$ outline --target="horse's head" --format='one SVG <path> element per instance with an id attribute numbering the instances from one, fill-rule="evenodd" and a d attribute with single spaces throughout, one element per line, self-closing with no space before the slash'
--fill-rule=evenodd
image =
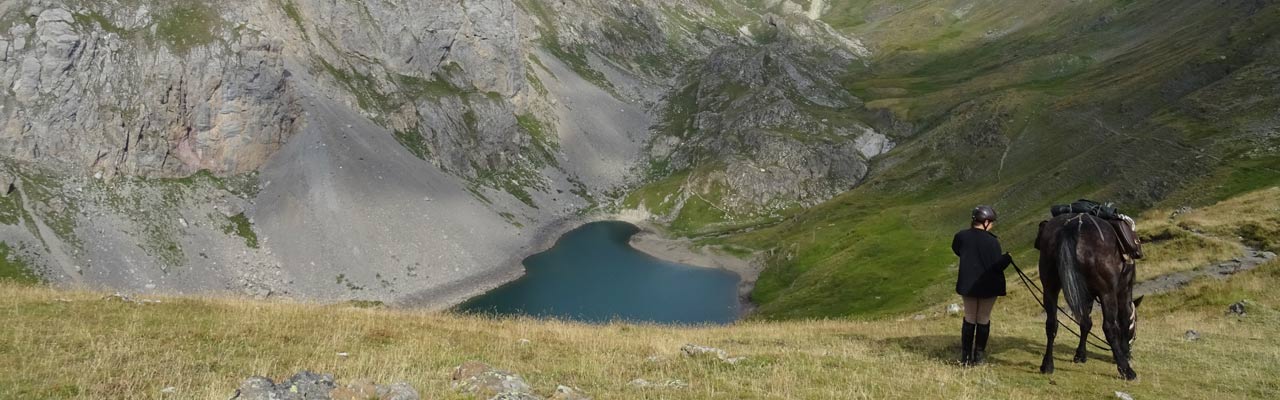
<path id="1" fill-rule="evenodd" d="M 1143 300 L 1144 296 L 1140 296 L 1132 301 L 1129 308 L 1130 323 L 1128 332 L 1129 344 L 1132 344 L 1136 338 L 1136 327 L 1137 317 L 1136 310 Z"/>
<path id="2" fill-rule="evenodd" d="M 1134 259 L 1140 259 L 1144 256 L 1141 246 L 1141 241 L 1136 232 L 1136 224 L 1134 220 L 1128 216 L 1121 214 L 1119 220 L 1110 220 L 1108 221 L 1113 227 L 1117 234 L 1122 246 L 1122 251 Z"/>

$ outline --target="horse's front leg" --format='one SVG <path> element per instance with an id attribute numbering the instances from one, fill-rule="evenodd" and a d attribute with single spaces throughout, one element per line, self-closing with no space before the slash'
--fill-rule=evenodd
<path id="1" fill-rule="evenodd" d="M 1054 371 L 1053 347 L 1058 327 L 1057 318 L 1057 298 L 1060 289 L 1058 283 L 1042 279 L 1044 303 L 1044 311 L 1046 315 L 1045 327 L 1046 341 L 1046 347 L 1042 362 L 1040 369 L 1041 373 L 1048 374 L 1052 374 Z"/>
<path id="2" fill-rule="evenodd" d="M 1124 330 L 1128 326 L 1127 318 L 1122 323 L 1119 311 L 1119 305 L 1115 296 L 1108 295 L 1102 299 L 1102 305 L 1104 317 L 1103 327 L 1120 375 L 1125 380 L 1136 380 L 1137 374 L 1130 366 Z"/>
<path id="3" fill-rule="evenodd" d="M 1087 362 L 1087 339 L 1089 336 L 1092 325 L 1091 314 L 1093 303 L 1091 302 L 1085 308 L 1085 313 L 1081 316 L 1077 316 L 1077 322 L 1080 328 L 1080 340 L 1074 357 L 1072 362 L 1079 363 L 1083 363 Z"/>

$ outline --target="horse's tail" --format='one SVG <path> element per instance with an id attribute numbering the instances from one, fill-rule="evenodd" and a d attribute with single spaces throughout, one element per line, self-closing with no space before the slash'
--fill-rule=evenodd
<path id="1" fill-rule="evenodd" d="M 1092 305 L 1092 296 L 1085 280 L 1078 268 L 1078 261 L 1076 253 L 1079 230 L 1079 226 L 1068 223 L 1058 233 L 1058 269 L 1064 296 L 1075 317 L 1086 315 Z"/>

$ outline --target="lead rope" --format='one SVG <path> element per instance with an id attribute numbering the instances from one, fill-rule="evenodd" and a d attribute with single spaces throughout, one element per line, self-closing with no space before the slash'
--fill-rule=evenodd
<path id="1" fill-rule="evenodd" d="M 1038 284 L 1034 283 L 1020 267 L 1015 263 L 1011 261 L 1011 265 L 1015 268 L 1023 284 L 1041 306 L 1044 310 L 1045 304 L 1042 300 L 1036 293 L 1043 291 Z M 1060 313 L 1067 316 L 1067 318 L 1078 326 L 1079 322 L 1075 320 L 1072 313 L 1066 311 L 1056 304 L 1055 305 Z M 1082 335 L 1059 319 L 1055 320 L 1061 325 L 1078 338 Z M 1113 350 L 1108 346 L 1096 344 L 1094 341 L 1087 341 L 1088 344 L 1093 346 L 1099 350 L 1109 352 Z M 1098 337 L 1095 332 L 1090 332 L 1090 337 L 1106 343 L 1106 341 Z M 1032 287 L 1036 288 L 1033 291 Z"/>

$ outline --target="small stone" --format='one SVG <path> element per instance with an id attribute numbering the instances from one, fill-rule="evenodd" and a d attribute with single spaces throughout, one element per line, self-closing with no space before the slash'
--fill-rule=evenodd
<path id="1" fill-rule="evenodd" d="M 723 359 L 727 357 L 727 353 L 723 350 L 720 349 L 692 344 L 687 344 L 681 347 L 681 351 L 685 356 L 696 357 L 707 355 L 711 355 L 719 359 Z"/>
<path id="2" fill-rule="evenodd" d="M 1237 315 L 1242 317 L 1247 314 L 1245 304 L 1246 302 L 1244 300 L 1231 304 L 1228 308 L 1228 313 Z"/>
<path id="3" fill-rule="evenodd" d="M 1185 332 L 1185 336 L 1186 340 L 1191 341 L 1198 341 L 1200 338 L 1200 334 L 1195 330 L 1188 330 Z"/>
<path id="4" fill-rule="evenodd" d="M 161 393 L 168 394 L 176 393 L 178 388 L 174 387 L 170 386 L 171 387 L 167 387 L 160 390 Z"/>
<path id="5" fill-rule="evenodd" d="M 184 228 L 188 228 L 189 226 L 188 222 L 183 218 L 178 218 L 178 221 L 180 225 Z"/>
<path id="6" fill-rule="evenodd" d="M 532 342 L 530 340 L 522 338 L 517 341 L 517 345 L 518 344 L 522 346 L 528 345 Z"/>
<path id="7" fill-rule="evenodd" d="M 962 310 L 960 305 L 955 303 L 951 303 L 953 304 L 948 305 L 946 309 L 947 313 L 951 315 L 959 314 Z"/>
<path id="8" fill-rule="evenodd" d="M 1134 398 L 1129 394 L 1124 392 L 1118 391 L 1116 391 L 1115 394 L 1116 397 L 1123 400 L 1134 400 Z"/>
<path id="9" fill-rule="evenodd" d="M 349 356 L 349 353 L 345 352 L 338 352 L 337 355 L 338 357 L 345 358 Z"/>
<path id="10" fill-rule="evenodd" d="M 670 388 L 679 389 L 688 387 L 688 383 L 678 379 L 669 379 L 665 381 L 659 386 Z"/>
<path id="11" fill-rule="evenodd" d="M 550 398 L 553 400 L 591 400 L 591 397 L 582 392 L 579 388 L 562 385 L 558 385 L 554 395 Z"/>
<path id="12" fill-rule="evenodd" d="M 922 314 L 916 314 L 911 318 L 914 320 L 918 321 L 926 319 L 926 316 Z"/>

